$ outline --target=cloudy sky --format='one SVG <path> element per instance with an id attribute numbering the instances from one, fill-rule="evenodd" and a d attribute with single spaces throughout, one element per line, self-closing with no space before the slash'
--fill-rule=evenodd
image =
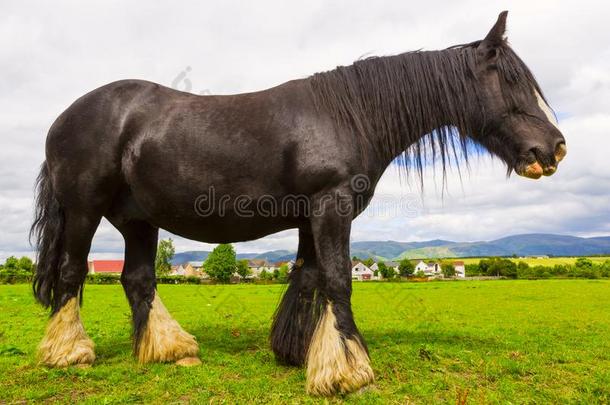
<path id="1" fill-rule="evenodd" d="M 439 238 L 462 241 L 485 240 L 516 233 L 547 232 L 585 236 L 610 235 L 610 31 L 607 25 L 610 3 L 591 1 L 393 1 L 359 2 L 311 0 L 304 2 L 265 1 L 181 2 L 67 1 L 39 2 L 2 0 L 0 10 L 0 257 L 30 251 L 26 235 L 31 220 L 33 183 L 43 157 L 46 132 L 56 117 L 77 97 L 105 83 L 124 78 L 145 79 L 197 93 L 231 94 L 261 89 L 351 62 L 364 55 L 384 55 L 422 48 L 436 49 L 483 38 L 502 9 L 509 9 L 508 40 L 534 72 L 556 113 L 568 145 L 568 156 L 554 176 L 536 182 L 515 176 L 507 179 L 501 162 L 483 157 L 470 163 L 472 168 L 459 179 L 457 173 L 448 174 L 448 188 L 442 194 L 439 179 L 431 169 L 427 172 L 425 194 L 398 179 L 398 172 L 390 167 L 382 179 L 372 207 L 354 222 L 353 240 L 421 240 Z M 105 221 L 95 236 L 92 257 L 119 257 L 123 247 L 120 235 Z M 239 252 L 257 252 L 275 249 L 296 249 L 296 232 L 288 231 L 236 246 Z M 211 246 L 175 237 L 177 250 L 207 249 Z"/>

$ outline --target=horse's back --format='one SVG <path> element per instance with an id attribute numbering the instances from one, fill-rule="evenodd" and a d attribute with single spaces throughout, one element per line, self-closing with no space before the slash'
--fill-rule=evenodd
<path id="1" fill-rule="evenodd" d="M 136 135 L 136 131 L 131 130 L 130 116 L 141 109 L 143 105 L 154 106 L 158 91 L 162 86 L 150 82 L 138 80 L 122 80 L 102 86 L 82 96 L 72 103 L 55 121 L 48 132 L 46 144 L 46 160 L 58 198 L 65 205 L 73 205 L 83 208 L 95 203 L 99 199 L 104 199 L 105 193 L 99 191 L 103 189 L 110 191 L 118 186 L 121 181 L 121 152 L 131 135 Z"/>

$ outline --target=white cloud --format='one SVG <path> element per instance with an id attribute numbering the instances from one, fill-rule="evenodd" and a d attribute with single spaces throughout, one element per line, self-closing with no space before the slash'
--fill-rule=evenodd
<path id="1" fill-rule="evenodd" d="M 482 38 L 505 5 L 501 1 L 475 2 L 430 1 L 417 3 L 393 1 L 369 2 L 327 2 L 318 0 L 305 2 L 180 2 L 130 3 L 120 2 L 88 2 L 86 6 L 72 1 L 37 2 L 4 0 L 0 6 L 0 195 L 0 256 L 28 250 L 27 232 L 31 218 L 33 182 L 44 156 L 44 134 L 57 115 L 79 96 L 104 83 L 123 78 L 142 78 L 168 85 L 189 65 L 188 77 L 195 93 L 207 89 L 215 93 L 234 93 L 260 89 L 352 61 L 364 54 L 386 54 L 421 48 L 434 49 Z M 436 238 L 463 240 L 487 239 L 518 232 L 554 232 L 587 235 L 610 234 L 610 165 L 606 156 L 610 146 L 610 52 L 606 20 L 610 7 L 606 2 L 511 1 L 508 37 L 515 49 L 535 73 L 554 109 L 561 115 L 560 125 L 567 139 L 569 154 L 555 176 L 535 182 L 515 177 L 506 180 L 501 163 L 484 158 L 460 181 L 455 173 L 449 174 L 447 191 L 443 196 L 428 171 L 424 198 L 419 196 L 418 189 L 399 184 L 396 171 L 390 170 L 381 181 L 373 208 L 395 199 L 412 203 L 410 213 L 365 212 L 353 225 L 353 238 L 410 240 Z M 256 241 L 236 244 L 239 251 L 259 251 L 297 247 L 296 231 L 287 231 Z M 94 242 L 94 251 L 106 256 L 122 249 L 120 235 L 107 223 L 102 223 Z M 178 250 L 211 248 L 204 244 L 178 238 Z"/>

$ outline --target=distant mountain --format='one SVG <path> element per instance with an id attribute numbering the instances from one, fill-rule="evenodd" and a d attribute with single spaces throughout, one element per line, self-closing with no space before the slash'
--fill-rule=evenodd
<path id="1" fill-rule="evenodd" d="M 236 255 L 237 259 L 264 259 L 271 262 L 288 261 L 295 258 L 296 252 L 291 252 L 287 250 L 277 250 L 261 253 L 239 253 Z M 209 251 L 188 251 L 186 252 L 176 253 L 170 262 L 174 265 L 193 261 L 205 261 L 207 257 L 211 252 Z"/>
<path id="2" fill-rule="evenodd" d="M 173 257 L 171 261 L 172 265 L 180 264 L 192 261 L 204 261 L 210 253 L 209 251 L 185 251 L 187 252 L 176 253 Z"/>
<path id="3" fill-rule="evenodd" d="M 283 261 L 287 261 L 291 260 L 295 258 L 296 252 L 292 252 L 287 250 L 274 250 L 276 251 L 271 251 L 258 254 L 254 256 L 246 254 L 238 254 L 237 257 L 241 259 L 242 258 L 247 258 L 264 259 L 268 261 L 274 262 Z"/>
<path id="4" fill-rule="evenodd" d="M 442 240 L 434 240 L 418 242 L 380 241 L 368 241 L 352 242 L 351 247 L 351 256 L 356 256 L 362 258 L 372 257 L 380 260 L 453 257 L 510 256 L 514 255 L 521 256 L 544 255 L 555 256 L 580 256 L 610 254 L 610 236 L 584 238 L 566 235 L 544 234 L 524 234 L 510 236 L 490 241 L 468 242 L 457 242 Z M 236 255 L 240 259 L 248 258 L 265 259 L 272 262 L 292 260 L 297 252 L 285 250 L 276 250 L 262 253 L 240 253 Z M 190 261 L 204 261 L 210 252 L 206 251 L 189 251 L 176 254 L 172 261 L 173 265 Z"/>
<path id="5" fill-rule="evenodd" d="M 351 247 L 351 256 L 355 256 L 364 258 L 369 257 L 374 257 L 382 259 L 391 259 L 403 256 L 403 253 L 408 251 L 420 249 L 441 247 L 455 242 L 441 240 L 432 240 L 424 242 L 407 242 L 385 241 L 372 241 L 352 242 Z"/>
<path id="6" fill-rule="evenodd" d="M 456 242 L 436 240 L 425 242 L 418 242 L 416 247 L 413 243 L 402 243 L 405 248 L 400 254 L 387 257 L 382 254 L 375 255 L 385 258 L 427 258 L 452 257 L 509 256 L 513 255 L 522 256 L 540 255 L 559 256 L 581 256 L 605 254 L 610 254 L 610 237 L 602 237 L 584 238 L 565 235 L 543 234 L 524 234 L 520 235 L 514 235 L 490 241 L 468 242 Z M 387 252 L 379 247 L 379 242 L 358 242 L 358 251 L 371 252 Z"/>

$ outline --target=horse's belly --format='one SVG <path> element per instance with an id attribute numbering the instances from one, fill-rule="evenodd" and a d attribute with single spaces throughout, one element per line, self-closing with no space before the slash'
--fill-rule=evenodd
<path id="1" fill-rule="evenodd" d="M 257 239 L 283 230 L 299 227 L 299 221 L 295 219 L 280 218 L 272 217 L 263 217 L 249 218 L 230 216 L 221 216 L 213 215 L 208 217 L 193 219 L 185 221 L 176 219 L 172 220 L 168 220 L 160 218 L 151 218 L 151 222 L 163 229 L 175 234 L 190 239 L 210 243 L 228 243 L 245 241 Z"/>
<path id="2" fill-rule="evenodd" d="M 158 227 L 185 238 L 211 243 L 225 243 L 251 240 L 284 230 L 298 227 L 303 223 L 306 213 L 299 210 L 303 205 L 287 204 L 287 210 L 273 204 L 274 199 L 267 199 L 260 205 L 253 201 L 249 204 L 240 203 L 244 197 L 230 199 L 206 193 L 199 194 L 188 190 L 194 188 L 189 186 L 174 187 L 178 182 L 163 188 L 149 188 L 145 190 L 135 187 L 123 201 L 119 210 L 123 216 L 145 220 Z"/>

